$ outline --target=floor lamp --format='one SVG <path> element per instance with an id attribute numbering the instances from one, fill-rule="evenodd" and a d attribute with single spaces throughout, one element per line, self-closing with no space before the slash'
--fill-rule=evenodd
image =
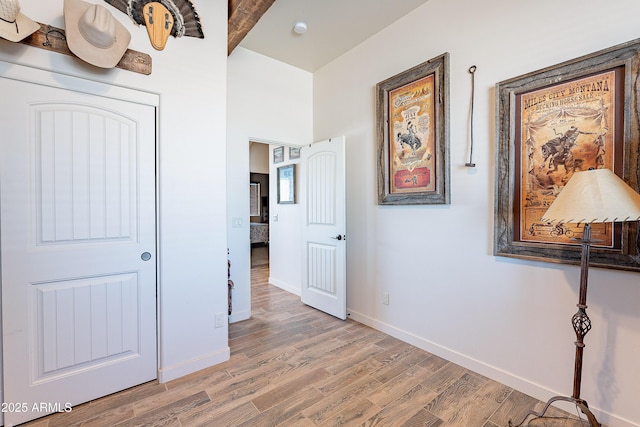
<path id="1" fill-rule="evenodd" d="M 550 405 L 557 401 L 566 401 L 574 403 L 586 416 L 592 427 L 602 427 L 590 410 L 586 401 L 580 397 L 583 352 L 585 346 L 583 340 L 591 328 L 591 322 L 586 312 L 588 270 L 591 241 L 591 223 L 640 221 L 640 195 L 609 169 L 598 169 L 578 172 L 573 175 L 543 216 L 542 222 L 560 225 L 570 223 L 584 224 L 584 231 L 581 243 L 582 247 L 579 300 L 577 305 L 578 311 L 572 318 L 572 325 L 577 337 L 576 342 L 573 396 L 556 396 L 551 398 L 540 413 L 530 411 L 518 426 L 522 425 L 530 415 L 536 418 L 543 417 Z"/>

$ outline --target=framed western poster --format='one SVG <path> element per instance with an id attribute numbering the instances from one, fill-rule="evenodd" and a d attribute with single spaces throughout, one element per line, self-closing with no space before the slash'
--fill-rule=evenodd
<path id="1" fill-rule="evenodd" d="M 377 145 L 378 203 L 382 205 L 442 204 L 450 204 L 449 163 L 449 136 L 448 77 L 449 57 L 446 53 L 381 82 L 376 85 Z"/>
<path id="2" fill-rule="evenodd" d="M 633 41 L 497 84 L 496 165 L 494 255 L 580 264 L 583 224 L 562 224 L 552 225 L 540 219 L 575 171 L 603 168 L 611 169 L 638 192 L 640 188 L 638 107 L 640 98 L 636 81 L 640 67 L 640 41 Z M 591 264 L 595 266 L 640 271 L 640 240 L 637 223 L 592 224 Z"/>

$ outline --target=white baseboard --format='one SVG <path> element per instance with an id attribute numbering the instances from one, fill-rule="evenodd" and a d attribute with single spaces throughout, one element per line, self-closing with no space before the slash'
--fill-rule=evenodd
<path id="1" fill-rule="evenodd" d="M 206 355 L 178 364 L 165 368 L 158 369 L 158 379 L 160 383 L 164 383 L 215 365 L 229 360 L 230 356 L 230 349 L 227 345 L 227 347 L 217 352 Z"/>
<path id="2" fill-rule="evenodd" d="M 232 315 L 229 316 L 229 324 L 245 320 L 247 320 L 251 317 L 251 313 L 250 310 L 237 311 L 238 310 L 232 310 Z"/>
<path id="3" fill-rule="evenodd" d="M 301 296 L 301 290 L 299 286 L 293 286 L 287 283 L 272 277 L 269 277 L 268 282 L 273 285 L 297 296 Z"/>
<path id="4" fill-rule="evenodd" d="M 554 396 L 567 394 L 555 391 L 512 374 L 501 369 L 425 339 L 408 332 L 349 309 L 347 309 L 348 317 L 358 322 L 385 333 L 412 345 L 491 379 L 542 401 L 546 401 Z M 640 427 L 640 424 L 627 420 L 589 405 L 589 407 L 603 427 Z M 572 405 L 567 407 L 560 404 L 560 408 L 574 413 L 576 408 Z"/>

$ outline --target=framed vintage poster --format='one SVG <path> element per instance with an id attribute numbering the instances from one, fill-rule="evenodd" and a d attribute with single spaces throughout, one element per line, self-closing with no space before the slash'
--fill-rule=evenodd
<path id="1" fill-rule="evenodd" d="M 277 168 L 277 202 L 280 204 L 296 204 L 295 177 L 295 164 L 288 165 Z"/>
<path id="2" fill-rule="evenodd" d="M 449 136 L 448 77 L 449 57 L 446 53 L 379 83 L 376 87 L 377 143 L 378 204 L 385 205 L 439 204 L 450 204 L 449 165 Z"/>
<path id="3" fill-rule="evenodd" d="M 580 263 L 583 224 L 561 224 L 553 226 L 540 219 L 575 171 L 603 168 L 611 169 L 637 191 L 640 189 L 638 112 L 640 96 L 635 81 L 640 70 L 640 42 L 634 41 L 519 77 L 498 83 L 496 87 L 497 107 L 497 138 L 494 255 L 576 264 Z M 592 224 L 591 265 L 602 267 L 640 271 L 638 223 Z"/>

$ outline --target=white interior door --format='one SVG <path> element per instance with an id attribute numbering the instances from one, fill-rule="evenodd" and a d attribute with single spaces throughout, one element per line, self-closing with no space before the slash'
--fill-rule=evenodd
<path id="1" fill-rule="evenodd" d="M 304 303 L 341 319 L 346 319 L 346 215 L 345 188 L 345 137 L 337 137 L 302 148 L 301 189 L 302 202 L 305 210 L 305 222 L 303 228 L 303 279 L 301 296 Z"/>
<path id="2" fill-rule="evenodd" d="M 155 107 L 0 77 L 0 129 L 0 247 L 2 300 L 4 403 L 5 426 L 17 424 L 157 378 L 156 343 Z"/>

